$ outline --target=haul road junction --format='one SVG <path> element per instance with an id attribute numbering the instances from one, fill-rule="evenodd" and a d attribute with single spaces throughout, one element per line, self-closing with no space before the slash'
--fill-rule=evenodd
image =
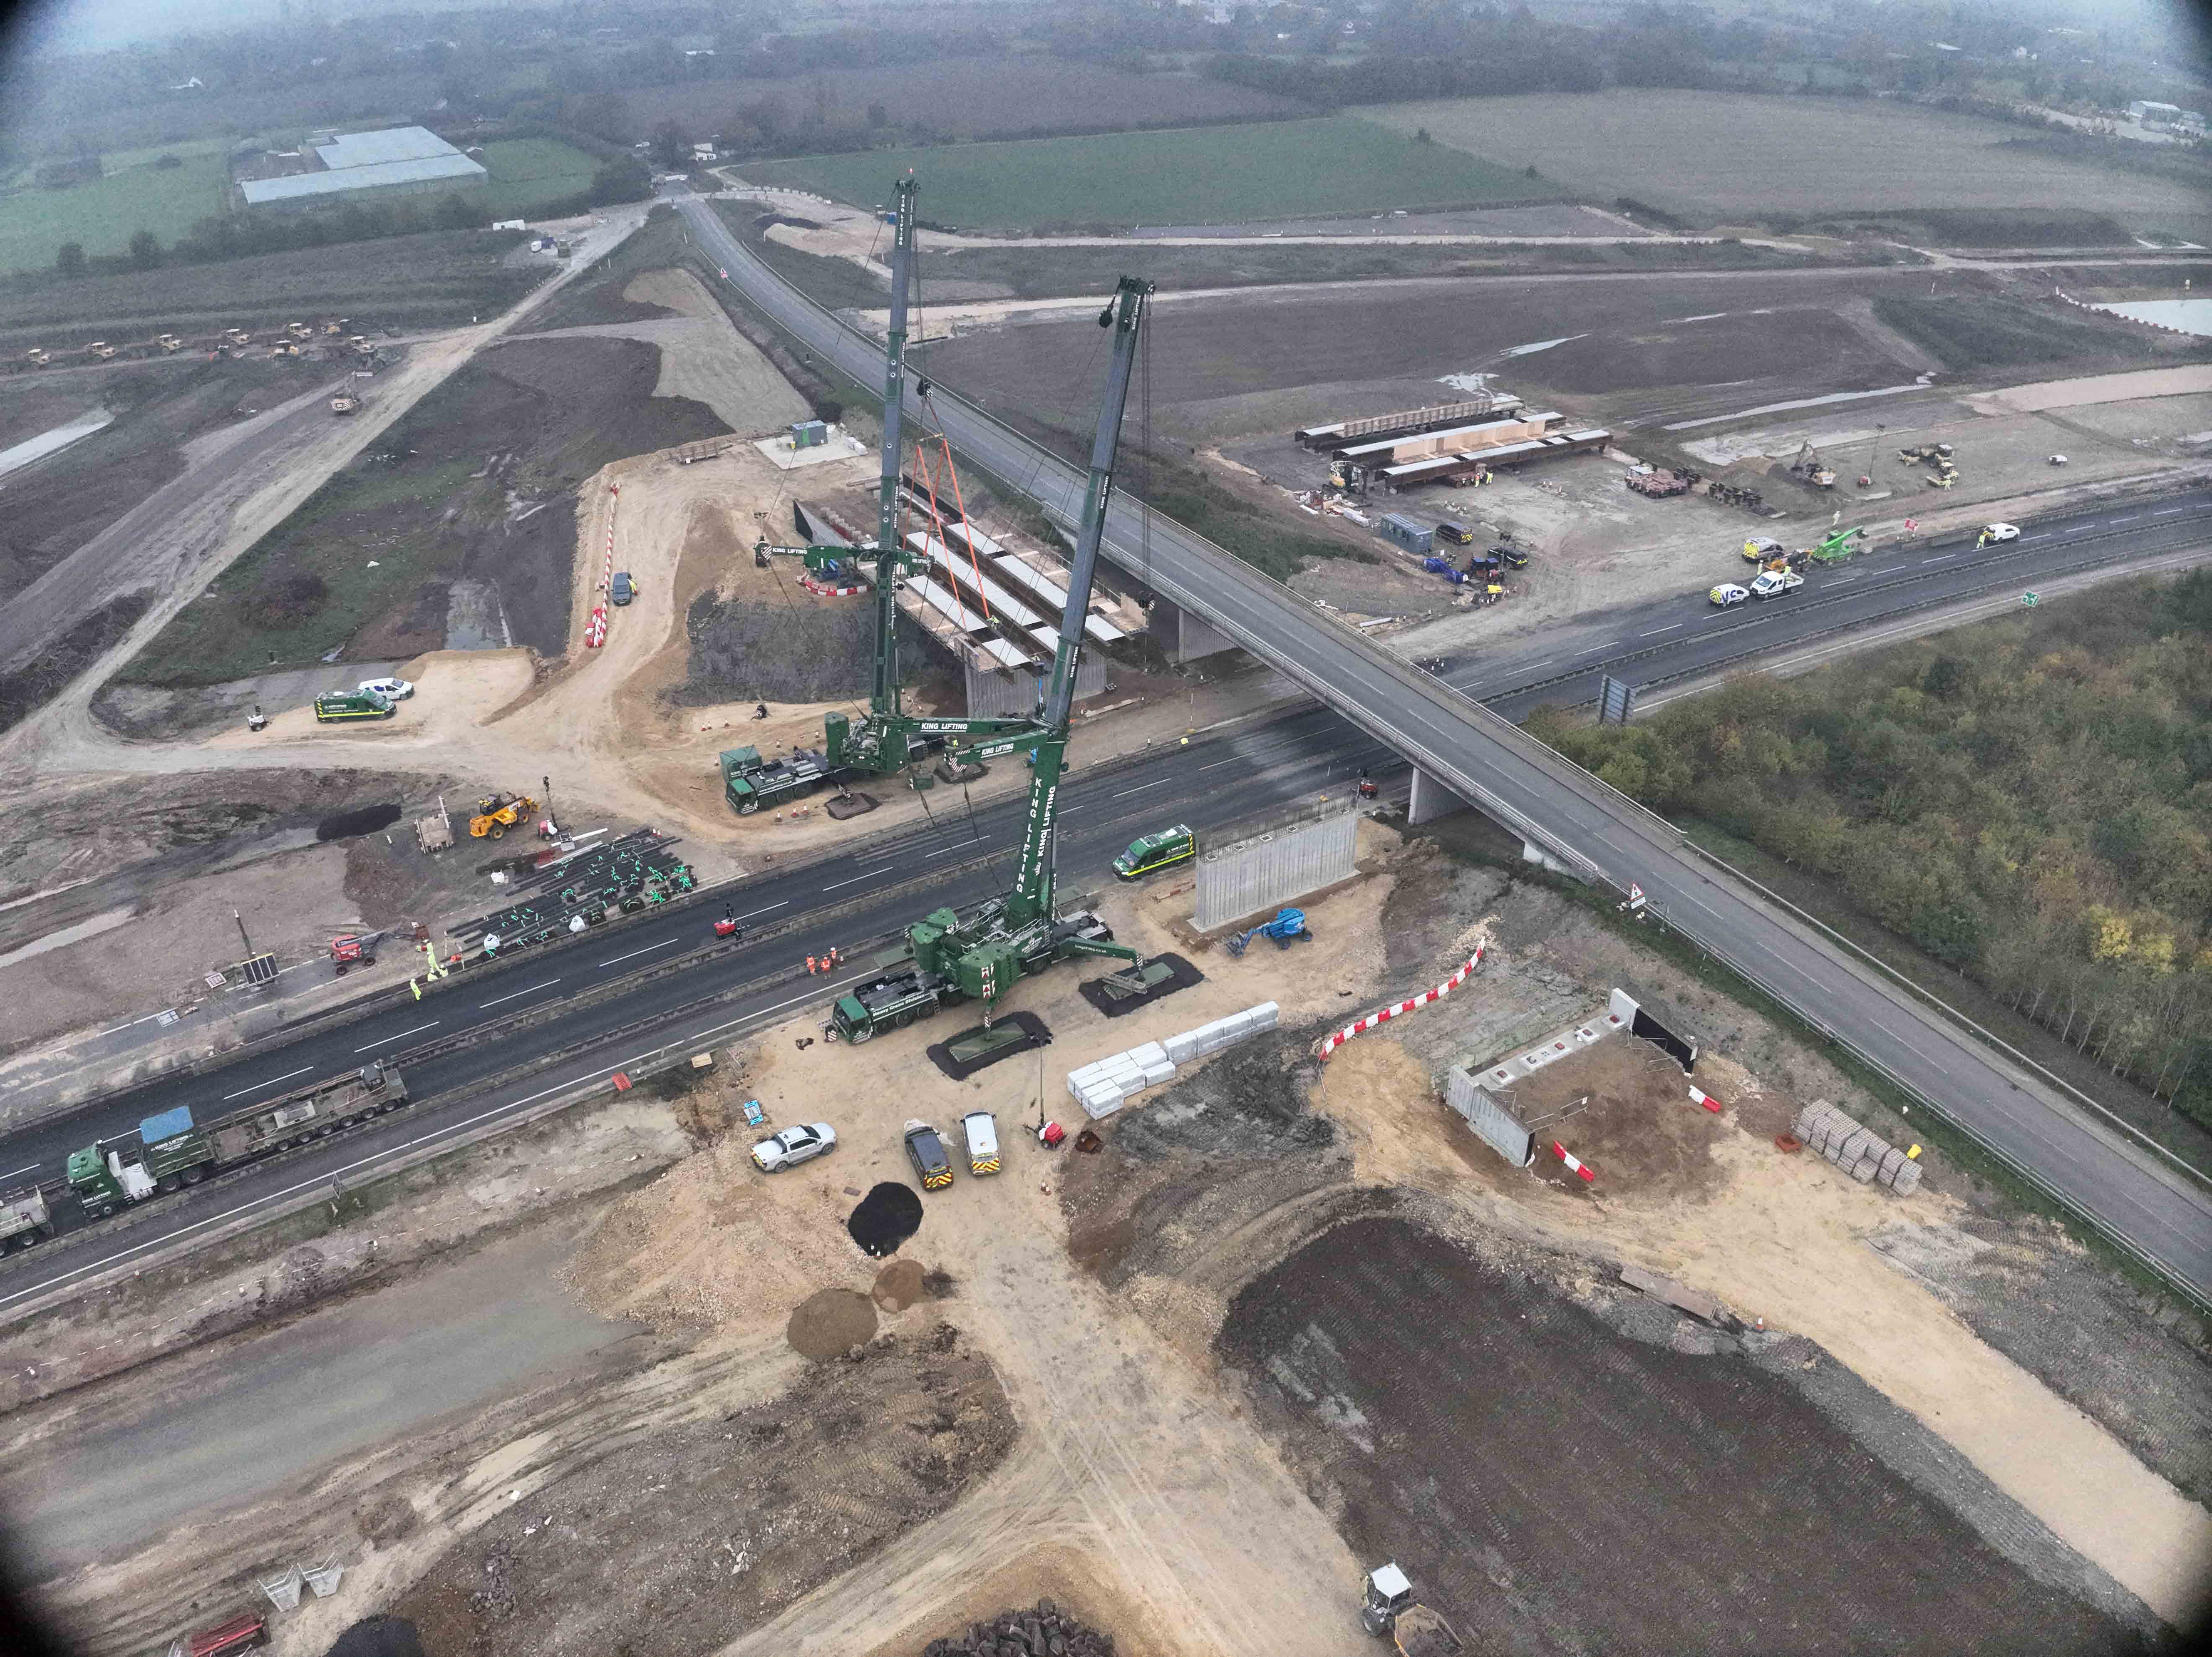
<path id="1" fill-rule="evenodd" d="M 2212 1297 L 2212 1204 L 2197 1184 L 1816 935 L 1701 864 L 1672 828 L 1528 739 L 1497 714 L 1592 700 L 1601 671 L 1648 685 L 1697 678 L 1753 654 L 2122 561 L 2152 567 L 2194 552 L 2212 495 L 2197 491 L 2033 523 L 2019 543 L 1986 549 L 1940 543 L 1865 556 L 1783 603 L 1722 612 L 1688 595 L 1672 606 L 1590 618 L 1574 636 L 1431 676 L 1412 669 L 1162 519 L 1146 526 L 1117 504 L 1108 550 L 1337 711 L 1310 709 L 1070 780 L 1063 850 L 1071 872 L 1090 877 L 1142 828 L 1172 816 L 1203 829 L 1404 756 L 1431 803 L 1437 784 L 1484 809 L 1578 873 L 1641 889 L 1670 923 L 1940 1109 L 1999 1156 L 2201 1299 Z M 981 897 L 999 877 L 982 859 L 1010 853 L 1018 823 L 1011 801 L 915 835 L 727 889 L 733 908 L 760 941 L 702 950 L 713 909 L 696 902 L 439 987 L 418 1004 L 403 992 L 336 1026 L 204 1073 L 150 1087 L 0 1142 L 10 1183 L 53 1177 L 69 1150 L 179 1103 L 206 1117 L 374 1059 L 399 1064 L 420 1105 L 334 1142 L 305 1148 L 12 1262 L 0 1280 L 0 1313 L 18 1309 L 161 1249 L 501 1125 L 663 1049 L 688 1051 L 829 1001 L 834 988 L 795 972 L 810 950 L 886 935 L 925 906 Z M 880 361 L 880 346 L 831 319 L 754 261 L 698 201 L 678 203 L 707 250 L 777 323 L 865 385 Z M 1072 522 L 1079 507 L 1080 474 L 943 393 L 932 407 L 957 445 Z M 1218 786 L 1229 768 L 1243 786 L 1231 796 Z"/>

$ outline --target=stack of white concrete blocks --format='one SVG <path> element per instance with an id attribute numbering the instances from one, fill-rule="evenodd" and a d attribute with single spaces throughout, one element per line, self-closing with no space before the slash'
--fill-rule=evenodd
<path id="1" fill-rule="evenodd" d="M 1147 1042 L 1068 1072 L 1068 1092 L 1093 1120 L 1110 1115 L 1137 1093 L 1173 1079 L 1181 1065 L 1276 1027 L 1279 1015 L 1278 1005 L 1271 1001 L 1168 1038 L 1165 1042 Z"/>
<path id="2" fill-rule="evenodd" d="M 1923 1174 L 1920 1163 L 1826 1101 L 1817 1101 L 1801 1108 L 1792 1129 L 1796 1138 L 1861 1183 L 1879 1183 L 1903 1197 L 1917 1190 Z"/>

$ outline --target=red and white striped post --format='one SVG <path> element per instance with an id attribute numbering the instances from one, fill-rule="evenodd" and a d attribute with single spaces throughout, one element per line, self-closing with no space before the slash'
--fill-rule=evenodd
<path id="1" fill-rule="evenodd" d="M 1725 1108 L 1723 1102 L 1706 1093 L 1695 1084 L 1691 1084 L 1688 1089 L 1689 1096 L 1695 1102 L 1699 1104 L 1707 1111 L 1713 1114 L 1719 1114 Z"/>
<path id="2" fill-rule="evenodd" d="M 1586 1183 L 1594 1183 L 1594 1172 L 1571 1153 L 1559 1141 L 1553 1141 L 1552 1149 L 1568 1169 L 1579 1176 Z"/>
<path id="3" fill-rule="evenodd" d="M 599 585 L 600 599 L 592 610 L 585 632 L 585 644 L 589 648 L 599 648 L 604 645 L 607 635 L 617 515 L 619 490 L 619 483 L 610 483 L 608 493 L 616 499 L 611 503 L 605 549 L 602 581 Z"/>

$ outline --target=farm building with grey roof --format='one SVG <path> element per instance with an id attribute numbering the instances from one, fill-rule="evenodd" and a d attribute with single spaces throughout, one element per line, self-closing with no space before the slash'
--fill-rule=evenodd
<path id="1" fill-rule="evenodd" d="M 362 200 L 483 186 L 488 179 L 485 167 L 422 127 L 408 126 L 336 136 L 311 149 L 315 161 L 302 170 L 241 181 L 238 187 L 248 209 L 275 210 L 324 205 L 337 200 Z"/>

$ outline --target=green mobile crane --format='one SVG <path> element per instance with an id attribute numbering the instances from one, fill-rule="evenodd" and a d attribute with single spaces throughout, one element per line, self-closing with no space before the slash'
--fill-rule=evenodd
<path id="1" fill-rule="evenodd" d="M 1845 530 L 1834 530 L 1808 552 L 1812 560 L 1824 564 L 1842 561 L 1863 550 L 1870 544 L 1864 526 L 1858 526 Z"/>
<path id="2" fill-rule="evenodd" d="M 966 741 L 969 759 L 988 759 L 1030 747 L 1046 734 L 1037 719 L 920 718 L 903 712 L 896 630 L 896 591 L 903 575 L 927 574 L 928 560 L 905 549 L 900 532 L 900 484 L 908 315 L 915 237 L 915 179 L 910 173 L 896 183 L 890 311 L 886 354 L 878 525 L 874 549 L 805 549 L 810 566 L 818 567 L 817 556 L 872 565 L 874 640 L 869 711 L 855 724 L 842 712 L 825 714 L 825 761 L 832 774 L 891 776 L 947 741 Z"/>
<path id="3" fill-rule="evenodd" d="M 1124 276 L 1099 323 L 1115 331 L 1054 662 L 1032 738 L 1034 764 L 1014 884 L 1010 891 L 962 911 L 941 907 L 909 929 L 902 954 L 886 969 L 836 1000 L 824 1031 L 832 1038 L 862 1042 L 887 1028 L 902 1028 L 944 1006 L 974 998 L 993 1005 L 1020 978 L 1073 956 L 1113 957 L 1132 963 L 1133 970 L 1115 976 L 1133 994 L 1164 980 L 1164 969 L 1141 963 L 1135 951 L 1114 943 L 1111 931 L 1095 913 L 1056 912 L 1054 859 L 1058 792 L 1064 766 L 1084 625 L 1106 520 L 1120 429 L 1143 315 L 1154 285 Z M 957 761 L 995 746 L 1000 737 L 988 736 L 953 755 Z"/>

